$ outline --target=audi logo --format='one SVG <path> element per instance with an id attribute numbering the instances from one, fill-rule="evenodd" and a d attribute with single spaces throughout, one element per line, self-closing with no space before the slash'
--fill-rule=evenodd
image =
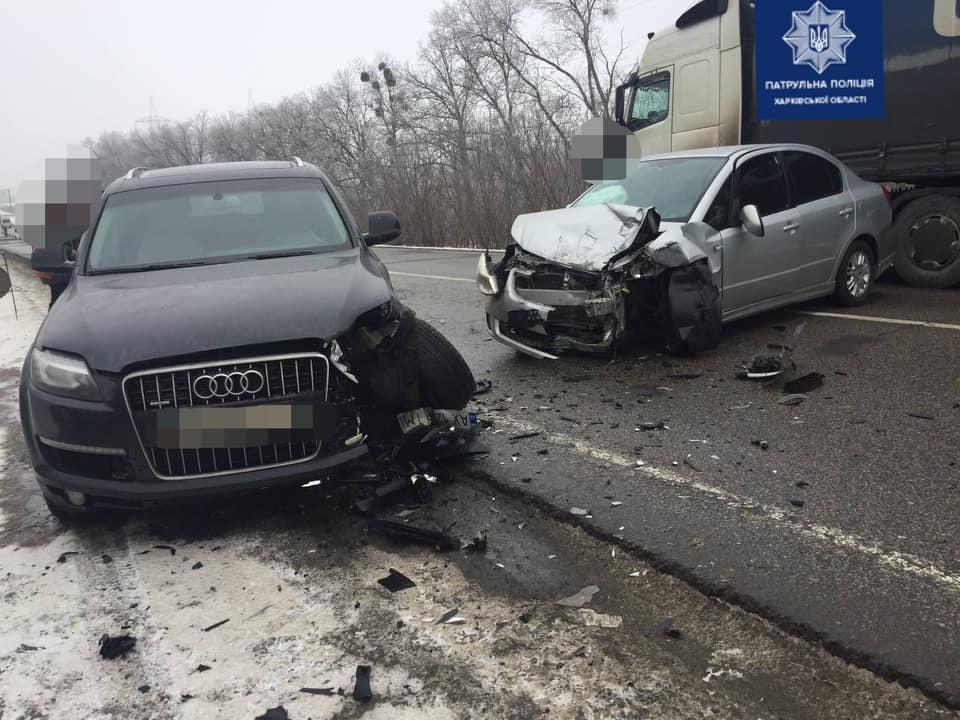
<path id="1" fill-rule="evenodd" d="M 239 397 L 245 394 L 255 394 L 264 388 L 265 382 L 263 375 L 257 370 L 250 369 L 245 371 L 236 371 L 228 373 L 206 374 L 201 375 L 193 380 L 192 388 L 195 396 L 203 400 L 209 400 L 215 398 Z"/>

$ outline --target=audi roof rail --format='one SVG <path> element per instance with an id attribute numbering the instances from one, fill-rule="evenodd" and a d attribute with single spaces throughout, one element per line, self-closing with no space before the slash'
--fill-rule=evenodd
<path id="1" fill-rule="evenodd" d="M 293 156 L 292 161 L 296 167 L 304 167 L 304 163 L 302 159 L 296 156 Z"/>
<path id="2" fill-rule="evenodd" d="M 143 171 L 150 170 L 146 167 L 135 167 L 126 172 L 125 179 L 129 180 L 138 178 Z"/>

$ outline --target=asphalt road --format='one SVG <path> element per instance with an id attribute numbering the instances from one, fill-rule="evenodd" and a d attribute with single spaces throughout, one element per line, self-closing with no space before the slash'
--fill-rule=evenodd
<path id="1" fill-rule="evenodd" d="M 554 363 L 528 360 L 486 337 L 480 297 L 473 282 L 477 253 L 383 247 L 376 250 L 390 269 L 400 296 L 423 317 L 438 326 L 466 356 L 477 378 L 493 381 L 493 392 L 477 398 L 478 409 L 495 422 L 494 455 L 475 466 L 484 477 L 607 540 L 615 541 L 704 591 L 753 610 L 801 636 L 819 641 L 835 654 L 960 707 L 960 368 L 960 290 L 923 291 L 885 277 L 869 304 L 850 313 L 820 301 L 729 325 L 720 349 L 694 358 L 661 357 L 651 348 L 632 348 L 611 360 L 568 356 Z M 826 374 L 826 384 L 799 407 L 781 407 L 782 380 L 766 384 L 737 380 L 737 366 L 767 344 L 772 325 L 803 322 L 807 325 L 795 356 L 799 374 L 816 371 Z M 640 422 L 664 421 L 668 429 L 642 433 Z M 591 510 L 587 519 L 570 516 L 571 506 Z M 511 442 L 512 435 L 539 432 L 535 438 Z M 769 444 L 767 451 L 753 445 L 759 439 Z"/>

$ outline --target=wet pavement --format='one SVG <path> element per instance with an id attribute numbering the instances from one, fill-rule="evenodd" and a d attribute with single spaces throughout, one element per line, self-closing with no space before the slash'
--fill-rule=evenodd
<path id="1" fill-rule="evenodd" d="M 448 334 L 466 356 L 478 378 L 493 380 L 495 390 L 480 405 L 507 435 L 540 431 L 541 437 L 516 444 L 495 441 L 495 454 L 477 467 L 496 481 L 562 514 L 571 506 L 594 509 L 593 518 L 576 520 L 604 539 L 619 541 L 700 588 L 758 612 L 803 637 L 820 641 L 838 655 L 922 688 L 945 701 L 960 705 L 960 552 L 957 501 L 960 491 L 960 376 L 953 361 L 960 346 L 960 290 L 924 291 L 885 277 L 871 303 L 852 312 L 821 301 L 727 325 L 721 348 L 698 357 L 659 356 L 657 347 L 626 348 L 614 360 L 571 356 L 554 363 L 529 360 L 487 338 L 474 277 L 477 253 L 412 251 L 379 249 L 405 302 Z M 768 343 L 771 326 L 807 322 L 795 356 L 798 374 L 823 372 L 826 383 L 797 408 L 780 405 L 784 379 L 762 384 L 737 380 L 738 367 Z M 643 432 L 641 423 L 662 421 L 668 429 Z M 923 327 L 903 322 L 935 322 L 943 327 Z M 607 496 L 624 504 L 610 509 Z"/>

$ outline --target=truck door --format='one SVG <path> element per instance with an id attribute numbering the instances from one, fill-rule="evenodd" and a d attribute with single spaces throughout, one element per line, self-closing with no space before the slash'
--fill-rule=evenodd
<path id="1" fill-rule="evenodd" d="M 633 132 L 630 143 L 638 143 L 644 156 L 670 152 L 672 148 L 672 105 L 673 97 L 672 86 L 674 67 L 671 65 L 639 79 L 633 88 L 625 121 L 628 129 Z"/>
<path id="2" fill-rule="evenodd" d="M 723 308 L 725 313 L 754 305 L 793 292 L 797 283 L 796 269 L 802 262 L 803 253 L 799 239 L 800 224 L 798 214 L 790 206 L 787 183 L 780 159 L 776 151 L 753 156 L 742 163 L 737 173 L 734 193 L 735 199 L 733 206 L 736 219 L 745 205 L 756 205 L 763 220 L 765 231 L 763 238 L 752 235 L 740 224 L 723 232 Z"/>

